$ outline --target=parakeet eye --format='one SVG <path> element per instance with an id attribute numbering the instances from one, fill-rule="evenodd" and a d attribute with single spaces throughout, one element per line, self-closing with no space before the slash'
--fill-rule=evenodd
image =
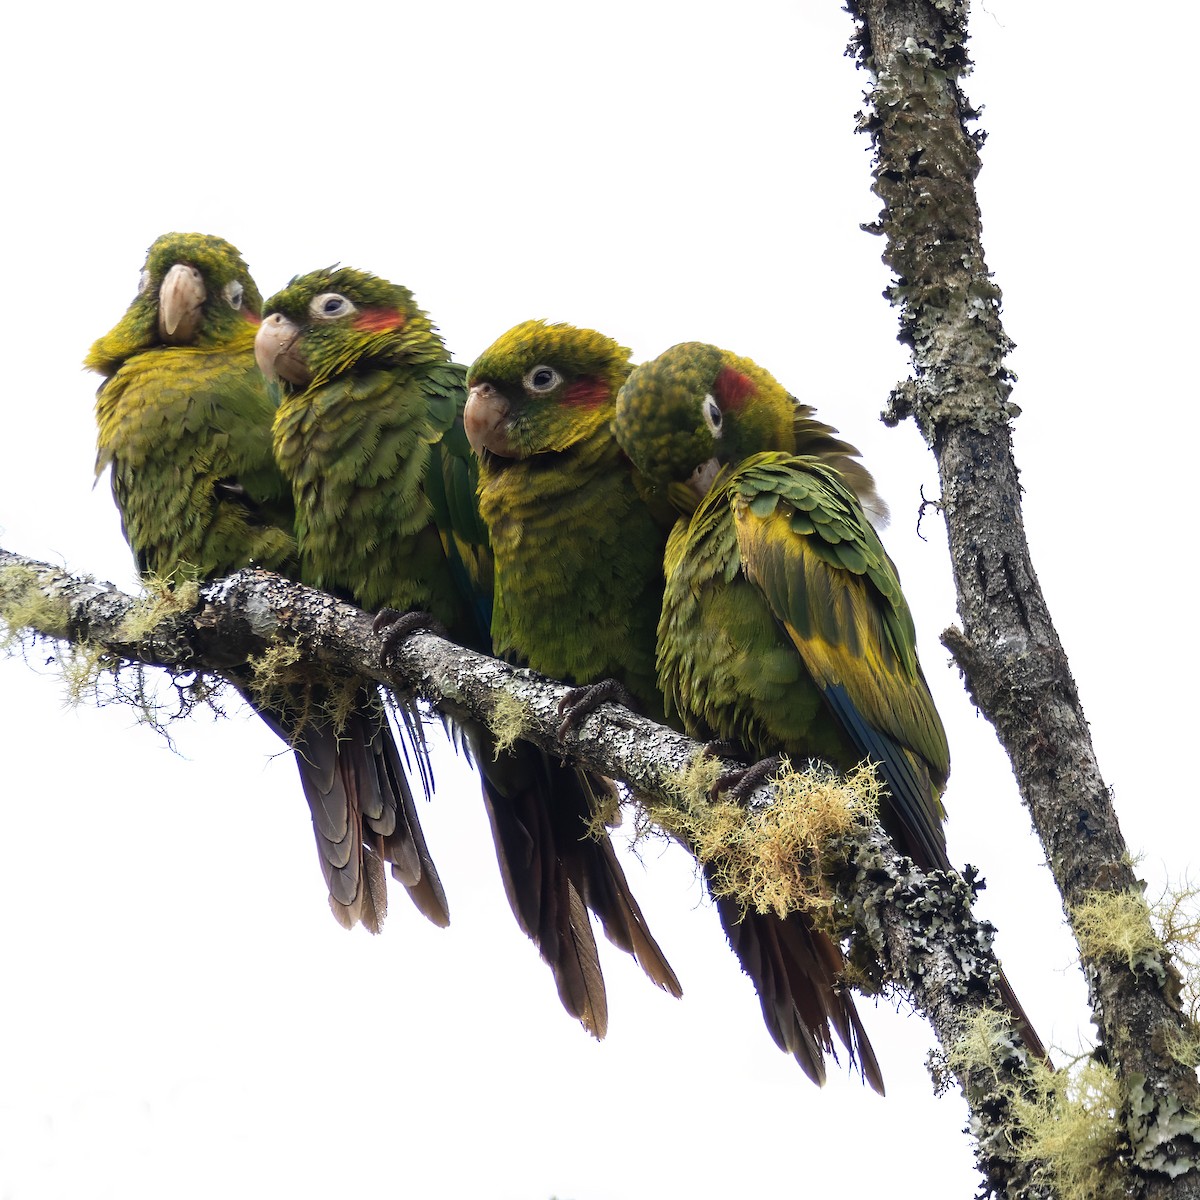
<path id="1" fill-rule="evenodd" d="M 149 286 L 151 278 L 150 272 L 148 268 L 144 268 L 139 275 L 136 294 L 140 296 L 146 291 Z"/>
<path id="2" fill-rule="evenodd" d="M 712 395 L 706 395 L 702 404 L 702 414 L 706 425 L 714 437 L 720 437 L 722 433 L 723 414 L 718 404 Z"/>
<path id="3" fill-rule="evenodd" d="M 333 320 L 353 313 L 358 311 L 352 302 L 342 295 L 335 293 L 323 293 L 313 298 L 308 306 L 310 316 L 318 320 Z"/>
<path id="4" fill-rule="evenodd" d="M 536 393 L 546 393 L 552 390 L 562 382 L 562 377 L 554 368 L 547 365 L 537 365 L 530 369 L 524 377 L 523 383 L 527 390 Z"/>
<path id="5" fill-rule="evenodd" d="M 244 293 L 244 289 L 242 283 L 236 280 L 232 280 L 225 285 L 223 293 L 227 301 L 233 309 L 241 309 Z"/>

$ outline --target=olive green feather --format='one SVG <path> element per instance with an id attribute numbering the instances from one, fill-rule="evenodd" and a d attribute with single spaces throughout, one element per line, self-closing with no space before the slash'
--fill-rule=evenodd
<path id="1" fill-rule="evenodd" d="M 627 350 L 597 332 L 530 320 L 504 334 L 471 366 L 468 426 L 480 456 L 480 508 L 492 534 L 497 592 L 493 629 L 498 650 L 545 673 L 582 685 L 612 678 L 625 685 L 648 715 L 663 718 L 664 706 L 655 668 L 656 634 L 662 603 L 670 473 L 642 476 L 616 442 L 612 430 L 617 394 L 632 370 Z M 774 1040 L 817 1082 L 823 1081 L 834 1029 L 875 1088 L 882 1088 L 878 1065 L 851 999 L 840 985 L 841 951 L 800 912 L 783 919 L 747 912 L 725 899 L 717 907 L 729 941 L 757 989 L 765 1023 Z M 671 454 L 690 439 L 641 412 L 649 437 Z M 832 437 L 833 431 L 813 421 L 814 436 Z M 798 668 L 784 660 L 780 668 L 792 679 Z M 839 455 L 853 451 L 838 442 Z"/>
<path id="2" fill-rule="evenodd" d="M 429 611 L 460 644 L 491 650 L 492 560 L 475 496 L 478 469 L 463 429 L 464 371 L 450 361 L 443 342 L 408 290 L 363 272 L 342 268 L 308 273 L 269 300 L 259 344 L 260 363 L 286 376 L 275 431 L 276 458 L 293 487 L 302 570 L 307 580 L 371 608 Z M 600 918 L 611 941 L 633 954 L 658 985 L 676 992 L 679 985 L 647 928 L 607 837 L 595 838 L 588 833 L 602 783 L 579 778 L 525 742 L 498 756 L 495 737 L 481 724 L 466 721 L 460 726 L 480 771 L 503 882 L 517 920 L 551 966 L 563 1005 L 598 1037 L 607 1029 L 607 1002 L 588 909 Z"/>
<path id="3" fill-rule="evenodd" d="M 887 515 L 856 452 L 755 364 L 712 346 L 688 342 L 675 347 L 631 374 L 618 400 L 614 432 L 645 476 L 673 496 L 682 515 L 671 534 L 664 566 L 666 582 L 658 640 L 658 677 L 670 707 L 694 736 L 735 739 L 757 756 L 819 757 L 844 770 L 867 758 L 875 763 L 888 791 L 881 817 L 900 848 L 925 869 L 949 870 L 941 798 L 950 768 L 946 735 L 917 658 L 915 628 L 895 570 L 865 512 Z M 1040 1040 L 1002 973 L 997 986 L 1034 1054 L 1046 1057 Z"/>
<path id="4" fill-rule="evenodd" d="M 98 472 L 110 466 L 114 495 L 140 571 L 170 578 L 212 578 L 253 563 L 292 574 L 298 569 L 291 490 L 275 463 L 271 443 L 277 396 L 256 367 L 254 347 L 262 300 L 238 251 L 225 240 L 207 235 L 179 233 L 161 236 L 150 249 L 135 298 L 120 322 L 91 348 L 86 364 L 106 377 L 97 394 Z M 326 697 L 324 687 L 287 689 L 269 702 L 255 698 L 248 670 L 229 672 L 232 682 L 270 727 L 294 749 L 334 914 L 347 927 L 360 920 L 374 932 L 381 926 L 386 904 L 382 862 L 388 859 L 430 919 L 445 924 L 445 905 L 426 855 L 401 760 L 373 688 L 359 688 L 343 726 L 310 711 Z"/>
<path id="5" fill-rule="evenodd" d="M 84 364 L 104 376 L 95 401 L 98 433 L 97 476 L 110 467 L 112 488 L 139 571 L 164 577 L 187 576 L 205 578 L 221 575 L 252 562 L 271 569 L 284 569 L 295 556 L 290 494 L 272 459 L 270 430 L 276 401 L 255 368 L 253 350 L 260 298 L 243 260 L 234 247 L 221 239 L 200 234 L 170 234 L 158 239 L 149 251 L 137 295 L 119 323 L 92 346 Z M 192 265 L 201 274 L 207 294 L 202 320 L 190 343 L 165 343 L 159 331 L 158 294 L 166 275 L 178 262 Z"/>
<path id="6" fill-rule="evenodd" d="M 843 770 L 870 756 L 877 762 L 891 795 L 883 817 L 904 850 L 926 867 L 947 867 L 940 797 L 950 766 L 945 733 L 917 659 L 915 628 L 894 566 L 867 518 L 854 483 L 874 498 L 855 453 L 755 363 L 712 346 L 685 342 L 635 371 L 619 398 L 615 434 L 637 465 L 658 484 L 691 482 L 693 512 L 675 527 L 665 564 L 666 581 L 657 659 L 660 684 L 690 731 L 699 736 L 736 739 L 757 756 L 821 757 Z M 710 463 L 703 481 L 693 473 Z"/>

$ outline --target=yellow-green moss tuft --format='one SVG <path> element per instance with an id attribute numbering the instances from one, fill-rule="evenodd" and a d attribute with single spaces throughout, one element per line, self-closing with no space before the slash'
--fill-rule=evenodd
<path id="1" fill-rule="evenodd" d="M 80 705 L 86 701 L 94 701 L 100 706 L 111 698 L 105 695 L 104 681 L 112 682 L 122 665 L 121 660 L 97 644 L 86 642 L 65 644 L 58 658 L 67 693 L 67 703 L 72 706 Z M 136 706 L 144 710 L 145 704 L 139 701 Z"/>
<path id="2" fill-rule="evenodd" d="M 1043 1063 L 1034 1065 L 1039 1094 L 1035 1100 L 1021 1094 L 1012 1095 L 1013 1116 L 1026 1135 L 1018 1147 L 1018 1154 L 1024 1161 L 1041 1161 L 1057 1196 L 1064 1200 L 1113 1200 L 1127 1195 L 1128 1176 L 1121 1165 L 1122 1126 L 1119 1120 L 1120 1088 L 1114 1072 L 1107 1066 L 1089 1057 L 1077 1066 L 1052 1073 Z"/>
<path id="3" fill-rule="evenodd" d="M 605 778 L 602 782 L 593 776 L 581 776 L 581 781 L 587 790 L 590 802 L 589 807 L 590 815 L 586 825 L 587 835 L 598 841 L 607 838 L 610 830 L 619 827 L 622 822 L 621 800 L 622 796 L 617 784 Z"/>
<path id="4" fill-rule="evenodd" d="M 1161 954 L 1163 947 L 1152 926 L 1150 910 L 1142 894 L 1134 891 L 1092 891 L 1071 910 L 1071 923 L 1084 958 L 1125 960 L 1133 970 L 1139 969 L 1147 955 Z"/>
<path id="5" fill-rule="evenodd" d="M 251 690 L 255 697 L 269 705 L 274 699 L 287 700 L 287 690 L 302 680 L 302 672 L 296 665 L 302 662 L 302 656 L 298 643 L 273 642 L 261 655 L 251 656 L 248 661 L 251 671 Z"/>
<path id="6" fill-rule="evenodd" d="M 1009 1113 L 1009 1141 L 1018 1159 L 1036 1165 L 1035 1174 L 1062 1200 L 1115 1200 L 1126 1195 L 1127 1176 L 1122 1159 L 1123 1130 L 1119 1119 L 1120 1087 L 1113 1071 L 1090 1057 L 1056 1072 L 1041 1060 L 1029 1063 L 1027 1080 L 1019 1088 L 1005 1068 L 1011 1052 L 1010 1016 L 998 1009 L 982 1009 L 968 1023 L 948 1055 L 948 1066 L 964 1079 L 986 1073 L 989 1103 L 1003 1102 Z"/>
<path id="7" fill-rule="evenodd" d="M 988 1071 L 997 1083 L 1001 1080 L 1005 1058 L 1011 1048 L 1011 1015 L 997 1008 L 984 1007 L 975 1012 L 967 1021 L 961 1033 L 947 1053 L 946 1060 L 948 1067 L 956 1074 L 961 1076 L 973 1071 Z"/>
<path id="8" fill-rule="evenodd" d="M 194 611 L 199 599 L 199 585 L 194 581 L 184 581 L 174 586 L 169 580 L 156 576 L 149 576 L 143 579 L 143 595 L 131 605 L 123 617 L 118 632 L 118 636 L 135 644 L 143 641 L 165 620 Z"/>
<path id="9" fill-rule="evenodd" d="M 1168 888 L 1151 907 L 1151 917 L 1166 950 L 1171 956 L 1181 976 L 1179 995 L 1180 1002 L 1193 1024 L 1200 1020 L 1200 889 L 1185 879 L 1179 886 Z M 1200 1031 L 1189 1046 L 1180 1045 L 1171 1053 L 1180 1061 L 1194 1066 L 1200 1063 Z"/>
<path id="10" fill-rule="evenodd" d="M 323 679 L 321 708 L 339 734 L 347 727 L 351 718 L 359 709 L 362 703 L 361 690 L 365 683 L 360 677 L 340 675 L 328 675 Z M 387 721 L 382 702 L 378 700 L 378 717 L 381 722 Z M 373 696 L 378 697 L 378 689 L 372 689 Z"/>
<path id="11" fill-rule="evenodd" d="M 488 725 L 496 741 L 494 757 L 498 759 L 501 753 L 508 752 L 524 733 L 526 724 L 525 711 L 520 701 L 506 691 L 501 690 L 498 695 L 490 711 Z"/>
<path id="12" fill-rule="evenodd" d="M 716 895 L 734 898 L 746 908 L 782 916 L 796 909 L 816 913 L 832 908 L 832 892 L 823 880 L 830 843 L 854 830 L 866 827 L 877 814 L 880 785 L 874 770 L 864 765 L 841 777 L 822 767 L 796 772 L 786 762 L 774 781 L 775 803 L 754 811 L 729 801 L 710 802 L 707 796 L 721 769 L 714 759 L 701 755 L 669 784 L 677 802 L 652 806 L 648 813 L 650 820 L 685 841 L 708 870 L 708 882 Z"/>
<path id="13" fill-rule="evenodd" d="M 305 660 L 298 643 L 273 642 L 259 655 L 248 659 L 251 670 L 250 693 L 256 705 L 284 716 L 291 733 L 291 744 L 295 746 L 303 731 L 313 722 L 332 726 L 335 732 L 342 732 L 363 703 L 362 688 L 371 686 L 371 693 L 377 705 L 380 723 L 386 722 L 386 710 L 376 688 L 359 677 L 339 671 L 324 670 Z"/>
<path id="14" fill-rule="evenodd" d="M 42 588 L 39 574 L 30 568 L 19 566 L 0 567 L 0 650 L 7 650 L 31 632 L 59 639 L 67 637 L 70 608 L 67 600 L 62 596 L 48 597 Z"/>
<path id="15" fill-rule="evenodd" d="M 248 664 L 251 671 L 250 692 L 255 702 L 265 710 L 286 714 L 292 727 L 294 740 L 314 716 L 314 700 L 302 667 L 303 659 L 298 643 L 273 642 L 259 655 L 249 657 Z"/>

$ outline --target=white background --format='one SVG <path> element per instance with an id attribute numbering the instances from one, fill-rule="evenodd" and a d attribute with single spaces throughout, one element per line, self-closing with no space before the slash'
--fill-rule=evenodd
<path id="1" fill-rule="evenodd" d="M 883 290 L 882 244 L 857 229 L 876 215 L 866 139 L 852 130 L 866 79 L 842 53 L 852 25 L 835 3 L 423 3 L 261 6 L 215 2 L 204 5 L 21 6 L 6 17 L 2 149 L 8 284 L 0 292 L 5 394 L 0 440 L 0 545 L 132 586 L 134 576 L 105 481 L 92 490 L 94 380 L 78 367 L 88 345 L 124 312 L 149 242 L 171 228 L 218 233 L 240 246 L 266 296 L 299 272 L 341 261 L 408 284 L 465 362 L 516 321 L 538 316 L 597 326 L 648 358 L 678 340 L 707 339 L 757 359 L 861 446 L 895 512 L 888 537 L 920 629 L 924 664 L 951 736 L 950 855 L 981 867 L 1007 973 L 1046 1040 L 1075 1053 L 1088 1037 L 1083 988 L 1059 906 L 1000 750 L 964 695 L 937 634 L 955 618 L 942 526 L 932 514 L 915 536 L 919 489 L 937 495 L 935 464 L 912 426 L 887 431 L 875 418 L 907 364 Z M 596 1045 L 561 1012 L 549 975 L 507 912 L 474 780 L 446 751 L 424 823 L 451 900 L 452 929 L 434 930 L 396 893 L 384 934 L 344 933 L 330 917 L 292 761 L 250 713 L 175 725 L 176 754 L 125 707 L 67 709 L 46 646 L 0 668 L 0 1198 L 394 1195 L 584 1200 L 813 1194 L 968 1197 L 976 1186 L 959 1098 L 934 1099 L 922 1061 L 931 1038 L 920 1018 L 861 1002 L 890 1090 L 881 1101 L 835 1065 L 820 1092 L 773 1045 L 688 862 L 653 845 L 625 859 L 632 883 L 686 990 L 681 1003 L 660 995 L 620 953 L 607 954 L 611 1033 Z M 1127 837 L 1153 894 L 1188 868 L 1196 838 L 1194 566 L 1194 157 L 1175 129 L 1195 101 L 1175 51 L 1196 41 L 1192 6 L 1159 5 L 1153 25 L 1024 0 L 990 0 L 973 15 L 975 74 L 966 84 L 990 134 L 979 184 L 989 263 L 1002 287 L 1023 415 L 1015 430 L 1035 562 L 1068 651 Z"/>

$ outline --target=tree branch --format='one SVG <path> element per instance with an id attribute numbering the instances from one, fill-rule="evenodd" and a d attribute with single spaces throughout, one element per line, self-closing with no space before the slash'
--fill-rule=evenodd
<path id="1" fill-rule="evenodd" d="M 398 648 L 394 669 L 383 669 L 370 617 L 350 605 L 267 572 L 249 569 L 175 597 L 140 599 L 50 565 L 0 550 L 0 615 L 8 624 L 76 644 L 98 645 L 115 658 L 177 672 L 221 672 L 279 645 L 293 647 L 304 661 L 368 677 L 387 686 L 421 696 L 452 716 L 467 714 L 493 725 L 498 711 L 517 712 L 520 735 L 546 750 L 629 784 L 637 800 L 679 806 L 679 778 L 703 748 L 686 737 L 616 705 L 602 705 L 566 743 L 558 738 L 558 704 L 567 687 L 423 632 L 410 635 Z M 924 875 L 898 853 L 877 826 L 868 836 L 839 842 L 830 858 L 839 865 L 829 879 L 841 908 L 841 925 L 852 925 L 858 946 L 930 1021 L 971 1107 L 979 1166 L 991 1187 L 1030 1197 L 1048 1194 L 1034 1182 L 1042 1164 L 1021 1160 L 1023 1134 L 1012 1112 L 1011 1095 L 1026 1095 L 1033 1102 L 1045 1092 L 1013 1027 L 993 1008 L 998 965 L 991 948 L 994 927 L 972 916 L 975 882 L 952 873 Z M 958 1050 L 983 1027 L 991 1040 L 985 1056 L 967 1061 Z M 752 809 L 771 803 L 771 788 L 760 788 L 752 798 Z"/>
<path id="2" fill-rule="evenodd" d="M 982 135 L 967 130 L 976 115 L 959 89 L 959 78 L 970 69 L 965 46 L 967 5 L 961 0 L 850 0 L 849 9 L 859 22 L 858 55 L 875 80 L 861 124 L 875 142 L 874 189 L 886 205 L 872 231 L 886 236 L 885 260 L 897 275 L 889 297 L 900 310 L 900 339 L 912 349 L 915 378 L 896 387 L 886 421 L 913 415 L 938 460 L 962 630 L 949 629 L 942 638 L 962 670 L 973 699 L 994 726 L 1007 752 L 1071 920 L 1080 904 L 1097 891 L 1141 894 L 1095 755 L 1075 684 L 1034 572 L 1023 526 L 1018 478 L 1011 447 L 1012 377 L 1003 360 L 1012 345 L 1000 324 L 1000 292 L 985 266 L 975 185 Z M 1147 1196 L 1200 1196 L 1200 1094 L 1193 1066 L 1171 1051 L 1196 1037 L 1177 1000 L 1178 978 L 1164 952 L 1150 968 L 1092 952 L 1080 942 L 1103 1054 L 1121 1081 L 1131 1160 Z"/>

